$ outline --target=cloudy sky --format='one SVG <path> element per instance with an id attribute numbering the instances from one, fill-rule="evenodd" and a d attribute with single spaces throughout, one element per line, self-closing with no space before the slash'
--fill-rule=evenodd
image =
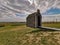
<path id="1" fill-rule="evenodd" d="M 42 15 L 49 15 L 47 16 L 52 15 L 59 15 L 60 16 L 59 13 L 60 15 L 60 0 L 0 0 L 0 22 L 5 22 L 3 21 L 8 22 L 16 21 L 15 22 L 17 21 L 18 22 L 24 21 L 22 22 L 26 21 L 26 17 L 29 16 L 27 15 L 34 12 L 38 9 L 40 9 Z M 44 19 L 44 18 L 43 17 L 43 19 Z M 60 17 L 59 17 L 59 18 L 60 18 Z"/>

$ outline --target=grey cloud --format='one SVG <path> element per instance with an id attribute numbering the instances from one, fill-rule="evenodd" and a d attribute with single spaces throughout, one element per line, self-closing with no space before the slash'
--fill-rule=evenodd
<path id="1" fill-rule="evenodd" d="M 5 14 L 8 18 L 9 17 L 14 18 L 15 16 L 14 17 L 15 13 L 21 13 L 25 14 L 26 12 L 26 14 L 30 13 L 35 12 L 38 7 L 41 11 L 41 13 L 45 12 L 46 10 L 52 8 L 50 7 L 54 7 L 55 9 L 55 7 L 60 8 L 60 0 L 33 0 L 35 1 L 31 0 L 0 0 L 0 19 L 2 16 L 3 18 Z"/>

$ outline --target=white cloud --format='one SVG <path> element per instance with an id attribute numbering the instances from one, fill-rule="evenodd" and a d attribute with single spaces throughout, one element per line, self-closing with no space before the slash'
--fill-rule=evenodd
<path id="1" fill-rule="evenodd" d="M 60 0 L 0 0 L 0 21 L 1 19 L 6 19 L 6 20 L 9 19 L 11 21 L 10 18 L 12 18 L 14 20 L 18 19 L 19 22 L 21 18 L 21 20 L 25 20 L 26 17 L 24 19 L 20 17 L 19 18 L 15 15 L 17 13 L 29 14 L 29 13 L 35 12 L 38 7 L 41 10 L 41 13 L 45 12 L 47 9 L 50 9 L 52 6 L 53 8 L 60 8 Z M 8 18 L 6 19 L 6 18 Z"/>
<path id="2" fill-rule="evenodd" d="M 58 21 L 56 22 L 60 22 L 60 14 L 56 15 L 58 14 L 54 15 L 43 15 L 42 18 L 42 22 L 53 22 L 51 21 L 55 22 Z"/>

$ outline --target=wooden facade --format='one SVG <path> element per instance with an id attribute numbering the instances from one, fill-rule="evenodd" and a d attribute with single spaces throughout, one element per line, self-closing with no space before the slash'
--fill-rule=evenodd
<path id="1" fill-rule="evenodd" d="M 41 25 L 42 15 L 41 17 L 40 10 L 37 10 L 37 12 L 35 12 L 29 15 L 28 16 L 26 19 L 26 23 L 27 27 L 39 28 Z"/>

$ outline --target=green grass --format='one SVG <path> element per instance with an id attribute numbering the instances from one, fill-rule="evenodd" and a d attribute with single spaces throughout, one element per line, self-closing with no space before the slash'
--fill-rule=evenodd
<path id="1" fill-rule="evenodd" d="M 58 31 L 41 31 L 41 29 L 34 28 L 26 27 L 26 25 L 24 24 L 19 23 L 22 25 L 20 25 L 16 26 L 18 25 L 12 26 L 12 24 L 8 24 L 10 25 L 4 27 L 0 27 L 0 45 L 60 45 L 60 32 Z"/>
<path id="2" fill-rule="evenodd" d="M 56 22 L 55 23 L 53 22 L 52 22 L 48 23 L 50 22 L 46 22 L 42 24 L 43 26 L 55 28 L 60 28 L 60 22 Z"/>

